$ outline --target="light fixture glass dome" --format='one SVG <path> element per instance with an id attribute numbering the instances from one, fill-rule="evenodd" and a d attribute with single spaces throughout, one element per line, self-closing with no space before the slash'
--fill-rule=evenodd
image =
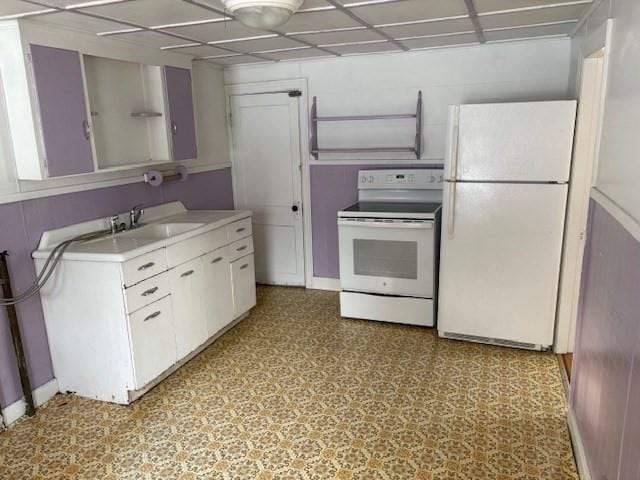
<path id="1" fill-rule="evenodd" d="M 264 29 L 271 29 L 286 23 L 302 4 L 304 0 L 222 0 L 226 8 L 242 23 L 253 28 Z"/>

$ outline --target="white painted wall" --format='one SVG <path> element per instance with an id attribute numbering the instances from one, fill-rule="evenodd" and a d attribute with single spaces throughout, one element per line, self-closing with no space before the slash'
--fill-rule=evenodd
<path id="1" fill-rule="evenodd" d="M 196 172 L 229 166 L 229 154 L 226 130 L 225 97 L 222 70 L 210 65 L 198 67 L 192 72 L 199 152 L 199 158 L 184 163 L 192 171 Z M 16 179 L 13 157 L 8 132 L 9 127 L 3 114 L 4 99 L 12 94 L 8 91 L 0 95 L 0 204 L 41 196 L 53 195 L 71 191 L 84 190 L 140 181 L 145 168 L 141 168 L 116 172 L 95 173 L 64 178 L 58 178 L 41 181 L 20 181 Z M 26 41 L 62 48 L 75 49 L 87 54 L 153 65 L 171 65 L 184 68 L 191 68 L 191 56 L 165 52 L 153 47 L 147 47 L 112 38 L 100 38 L 90 34 L 32 21 L 21 21 Z"/>
<path id="2" fill-rule="evenodd" d="M 611 15 L 613 19 L 613 25 L 608 67 L 608 80 L 597 174 L 596 181 L 596 188 L 632 217 L 636 222 L 640 222 L 640 136 L 637 129 L 640 124 L 640 40 L 638 33 L 640 22 L 640 2 L 636 0 L 611 0 Z"/>
<path id="3" fill-rule="evenodd" d="M 229 67 L 225 72 L 225 83 L 232 84 L 301 78 L 309 79 L 309 107 L 313 96 L 318 96 L 319 115 L 337 115 L 379 113 L 401 113 L 414 111 L 418 90 L 422 90 L 424 97 L 424 134 L 425 144 L 423 159 L 440 161 L 444 158 L 445 128 L 448 104 L 499 101 L 566 99 L 568 90 L 571 43 L 569 39 L 546 39 L 541 40 L 462 47 L 415 52 L 356 56 Z M 401 121 L 359 122 L 322 125 L 319 140 L 321 147 L 340 146 L 412 145 L 416 125 L 410 119 Z M 412 159 L 411 155 L 400 154 L 392 158 Z M 379 158 L 368 155 L 357 158 Z"/>

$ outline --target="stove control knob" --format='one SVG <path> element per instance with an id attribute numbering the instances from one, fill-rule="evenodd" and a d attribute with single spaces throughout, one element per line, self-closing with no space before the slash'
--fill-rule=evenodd
<path id="1" fill-rule="evenodd" d="M 369 183 L 373 183 L 374 182 L 374 178 L 373 176 L 369 176 Z"/>

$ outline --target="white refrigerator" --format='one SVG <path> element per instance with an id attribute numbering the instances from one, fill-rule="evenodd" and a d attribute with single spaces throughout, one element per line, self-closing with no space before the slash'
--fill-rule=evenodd
<path id="1" fill-rule="evenodd" d="M 438 323 L 438 333 L 444 337 L 534 349 L 545 349 L 553 344 L 556 308 L 565 215 L 577 103 L 573 100 L 519 103 L 450 106 L 443 198 Z"/>

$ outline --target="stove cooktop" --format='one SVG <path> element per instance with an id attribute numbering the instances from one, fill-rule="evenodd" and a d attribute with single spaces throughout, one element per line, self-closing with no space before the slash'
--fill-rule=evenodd
<path id="1" fill-rule="evenodd" d="M 338 212 L 338 216 L 344 218 L 354 217 L 389 218 L 413 219 L 434 218 L 441 207 L 441 203 L 422 203 L 384 202 L 359 202 Z"/>

